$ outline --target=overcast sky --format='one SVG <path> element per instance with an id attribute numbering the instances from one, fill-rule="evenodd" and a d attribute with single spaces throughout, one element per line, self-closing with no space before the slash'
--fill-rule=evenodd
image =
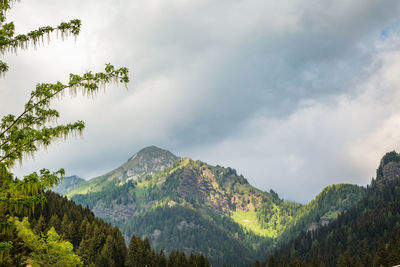
<path id="1" fill-rule="evenodd" d="M 279 0 L 229 0 L 209 1 L 173 0 L 169 1 L 153 0 L 111 1 L 100 0 L 38 1 L 26 0 L 14 5 L 7 18 L 14 21 L 18 33 L 80 17 L 83 24 L 79 38 L 62 41 L 53 36 L 50 44 L 5 56 L 3 60 L 9 63 L 10 70 L 0 82 L 0 115 L 21 112 L 30 92 L 38 82 L 66 81 L 69 73 L 81 73 L 88 70 L 101 71 L 105 63 L 129 67 L 131 81 L 128 88 L 111 86 L 92 100 L 84 97 L 66 98 L 54 104 L 62 113 L 61 123 L 83 119 L 87 125 L 83 138 L 70 138 L 65 142 L 57 143 L 15 169 L 18 176 L 45 167 L 54 170 L 64 166 L 69 176 L 75 174 L 87 179 L 100 175 L 118 166 L 143 147 L 154 145 L 167 149 L 179 156 L 187 156 L 212 164 L 233 167 L 255 186 L 266 191 L 273 189 L 283 198 L 306 203 L 329 184 L 346 182 L 366 185 L 374 175 L 380 159 L 385 152 L 400 148 L 400 4 L 399 0 Z"/>

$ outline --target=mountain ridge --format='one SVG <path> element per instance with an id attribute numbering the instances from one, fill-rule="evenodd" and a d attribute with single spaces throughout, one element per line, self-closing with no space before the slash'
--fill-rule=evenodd
<path id="1" fill-rule="evenodd" d="M 244 266 L 263 254 L 266 250 L 271 249 L 283 238 L 287 238 L 309 228 L 312 223 L 316 227 L 321 226 L 321 220 L 324 216 L 324 225 L 335 219 L 337 214 L 347 208 L 346 201 L 336 204 L 336 200 L 344 198 L 351 204 L 359 199 L 363 193 L 362 187 L 351 185 L 339 185 L 323 192 L 320 199 L 314 204 L 303 205 L 282 200 L 275 191 L 265 192 L 254 187 L 248 183 L 247 179 L 237 173 L 235 169 L 228 167 L 213 166 L 201 161 L 177 157 L 170 152 L 156 147 L 148 147 L 135 154 L 121 166 L 103 175 L 87 181 L 68 193 L 67 196 L 79 204 L 86 205 L 98 216 L 120 227 L 126 239 L 132 234 L 149 237 L 152 245 L 157 249 L 166 249 L 163 247 L 206 254 L 213 265 L 229 264 L 233 266 Z M 246 251 L 248 258 L 238 258 L 238 251 Z M 160 225 L 155 221 L 161 218 L 166 225 Z M 209 234 L 217 232 L 223 233 L 220 237 Z M 202 242 L 188 242 L 186 238 Z M 288 232 L 287 225 L 291 226 L 292 232 Z M 221 225 L 230 230 L 222 230 Z"/>
<path id="2" fill-rule="evenodd" d="M 346 212 L 342 212 L 337 219 L 331 224 L 311 232 L 304 232 L 285 243 L 274 251 L 268 261 L 268 266 L 286 267 L 289 261 L 297 266 L 397 266 L 400 262 L 400 202 L 399 198 L 400 188 L 400 177 L 399 173 L 400 161 L 400 154 L 393 151 L 385 154 L 381 161 L 377 171 L 376 179 L 372 179 L 371 184 L 367 186 L 366 192 L 362 198 Z M 393 171 L 384 171 L 387 166 Z"/>

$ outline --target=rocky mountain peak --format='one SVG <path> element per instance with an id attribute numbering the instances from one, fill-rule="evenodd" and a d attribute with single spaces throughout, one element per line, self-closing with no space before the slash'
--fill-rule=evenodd
<path id="1" fill-rule="evenodd" d="M 145 160 L 157 158 L 163 158 L 175 160 L 178 158 L 174 154 L 167 150 L 165 150 L 155 146 L 150 146 L 145 148 L 144 148 L 135 154 L 130 158 L 129 157 L 128 162 L 136 159 L 137 158 L 141 158 L 139 159 Z"/>
<path id="2" fill-rule="evenodd" d="M 392 151 L 387 153 L 386 153 L 381 160 L 380 164 L 377 170 L 377 180 L 391 180 L 400 177 L 400 153 L 399 155 L 396 151 Z"/>
<path id="3" fill-rule="evenodd" d="M 141 150 L 132 156 L 126 163 L 121 166 L 123 170 L 123 177 L 126 177 L 127 180 L 135 180 L 142 176 L 152 175 L 173 164 L 178 158 L 177 156 L 167 150 L 162 149 L 155 146 L 150 146 Z"/>
<path id="4" fill-rule="evenodd" d="M 388 162 L 383 168 L 383 178 L 386 180 L 392 180 L 397 178 L 400 177 L 400 162 Z"/>

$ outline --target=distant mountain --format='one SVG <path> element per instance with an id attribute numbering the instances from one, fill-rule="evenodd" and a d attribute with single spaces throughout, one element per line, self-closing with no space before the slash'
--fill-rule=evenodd
<path id="1" fill-rule="evenodd" d="M 256 259 L 265 256 L 266 251 L 270 251 L 277 245 L 303 230 L 312 229 L 328 224 L 336 218 L 338 214 L 348 209 L 364 195 L 364 188 L 353 185 L 336 185 L 328 187 L 313 201 L 307 205 L 303 205 L 282 200 L 274 191 L 264 192 L 251 186 L 245 178 L 233 169 L 209 165 L 200 161 L 194 161 L 188 158 L 179 158 L 167 151 L 156 147 L 149 147 L 140 151 L 118 168 L 102 176 L 86 181 L 69 192 L 67 196 L 79 204 L 86 205 L 98 216 L 118 225 L 127 241 L 132 234 L 149 237 L 151 243 L 156 249 L 169 251 L 179 249 L 188 253 L 193 252 L 206 254 L 214 266 L 226 264 L 233 266 L 247 266 Z"/>
<path id="2" fill-rule="evenodd" d="M 324 227 L 319 228 L 312 232 L 304 232 L 289 241 L 277 250 L 269 260 L 269 265 L 278 266 L 286 266 L 288 261 L 296 262 L 298 266 L 308 265 L 320 266 L 392 266 L 400 264 L 400 154 L 393 151 L 386 154 L 382 159 L 377 171 L 377 177 L 366 190 L 364 197 L 346 212 L 342 212 L 334 222 Z"/>
<path id="3" fill-rule="evenodd" d="M 52 192 L 53 191 L 61 195 L 65 195 L 66 194 L 80 184 L 84 182 L 85 182 L 85 180 L 75 175 L 74 176 L 64 177 L 60 183 L 52 188 Z"/>

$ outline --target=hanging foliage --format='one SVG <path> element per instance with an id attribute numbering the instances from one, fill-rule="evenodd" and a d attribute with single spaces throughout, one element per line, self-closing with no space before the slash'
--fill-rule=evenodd
<path id="1" fill-rule="evenodd" d="M 46 200 L 44 192 L 55 185 L 64 174 L 63 169 L 53 172 L 46 169 L 27 175 L 22 179 L 17 179 L 10 170 L 17 162 L 21 163 L 25 157 L 32 157 L 40 149 L 46 148 L 55 141 L 66 138 L 71 135 L 81 135 L 85 125 L 83 120 L 65 124 L 57 124 L 56 121 L 60 116 L 59 112 L 51 107 L 52 101 L 57 98 L 62 98 L 67 90 L 73 95 L 80 93 L 84 95 L 95 96 L 99 89 L 111 83 L 122 83 L 126 85 L 129 81 L 127 68 L 116 68 L 110 64 L 106 64 L 104 71 L 96 73 L 87 72 L 82 75 L 70 74 L 68 82 L 42 83 L 38 84 L 31 94 L 20 114 L 16 115 L 12 114 L 7 115 L 0 119 L 0 264 L 14 244 L 10 239 L 10 234 L 15 226 L 8 219 L 15 214 L 25 214 L 29 215 L 38 204 L 43 204 Z M 56 27 L 49 26 L 41 27 L 24 34 L 15 35 L 15 23 L 6 21 L 6 13 L 18 1 L 0 0 L 0 53 L 3 57 L 6 53 L 15 53 L 20 49 L 27 49 L 33 46 L 43 45 L 46 41 L 50 41 L 51 33 L 63 39 L 72 36 L 76 38 L 80 31 L 81 21 L 76 19 L 61 23 Z M 0 60 L 0 76 L 4 78 L 9 68 L 6 62 Z"/>

